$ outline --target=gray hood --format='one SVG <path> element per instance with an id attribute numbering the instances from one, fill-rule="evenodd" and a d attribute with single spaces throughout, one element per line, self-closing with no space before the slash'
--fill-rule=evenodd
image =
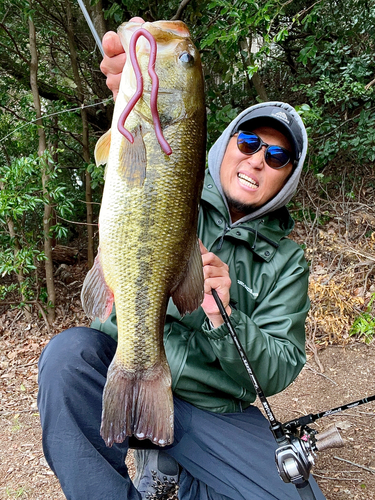
<path id="1" fill-rule="evenodd" d="M 288 104 L 280 102 L 265 102 L 249 107 L 236 117 L 224 131 L 209 151 L 208 156 L 208 168 L 213 179 L 227 206 L 227 203 L 222 188 L 220 180 L 220 170 L 222 161 L 229 141 L 236 129 L 237 124 L 245 118 L 250 112 L 257 108 L 272 106 L 276 106 L 286 110 L 292 116 L 296 123 L 300 128 L 303 139 L 303 148 L 298 163 L 288 181 L 278 194 L 264 205 L 245 217 L 236 222 L 236 224 L 249 220 L 253 220 L 276 210 L 286 205 L 292 198 L 297 188 L 306 155 L 308 140 L 306 130 L 300 117 L 293 107 Z"/>

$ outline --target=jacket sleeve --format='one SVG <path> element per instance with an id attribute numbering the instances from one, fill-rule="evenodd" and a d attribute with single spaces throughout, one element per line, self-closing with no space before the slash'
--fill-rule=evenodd
<path id="1" fill-rule="evenodd" d="M 298 249 L 296 254 L 287 262 L 268 292 L 248 316 L 245 310 L 241 310 L 241 304 L 237 304 L 237 309 L 232 308 L 230 319 L 244 349 L 247 354 L 250 364 L 265 394 L 270 395 L 276 394 L 286 388 L 296 377 L 306 362 L 305 345 L 305 322 L 310 303 L 307 295 L 308 285 L 308 268 L 301 249 Z M 210 329 L 207 321 L 203 327 L 203 332 L 209 340 L 223 370 L 239 384 L 254 393 L 253 386 L 240 358 L 226 325 L 222 325 L 215 329 Z"/>

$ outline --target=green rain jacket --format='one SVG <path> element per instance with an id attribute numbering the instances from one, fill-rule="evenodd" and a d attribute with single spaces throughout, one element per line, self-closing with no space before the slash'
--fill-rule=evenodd
<path id="1" fill-rule="evenodd" d="M 254 220 L 230 227 L 227 209 L 209 173 L 207 173 L 202 196 L 198 229 L 198 234 L 204 245 L 228 264 L 231 278 L 231 320 L 262 388 L 267 396 L 280 392 L 294 380 L 305 363 L 305 321 L 309 306 L 307 295 L 308 269 L 302 249 L 287 237 L 295 225 L 285 207 Z M 235 412 L 250 405 L 256 398 L 255 391 L 225 324 L 212 330 L 202 308 L 182 318 L 171 300 L 165 321 L 164 344 L 172 375 L 172 389 L 177 396 L 200 408 L 216 412 Z M 107 333 L 117 340 L 117 330 L 115 310 L 103 325 L 97 319 L 92 326 Z"/>

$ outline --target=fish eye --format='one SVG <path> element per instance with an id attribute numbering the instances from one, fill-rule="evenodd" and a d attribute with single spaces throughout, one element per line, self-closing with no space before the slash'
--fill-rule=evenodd
<path id="1" fill-rule="evenodd" d="M 194 58 L 190 53 L 185 51 L 180 54 L 179 59 L 182 63 L 187 64 L 191 64 L 194 62 Z"/>

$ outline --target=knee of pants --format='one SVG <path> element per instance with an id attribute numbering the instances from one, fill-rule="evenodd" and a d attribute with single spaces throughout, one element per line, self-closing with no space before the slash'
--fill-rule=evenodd
<path id="1" fill-rule="evenodd" d="M 39 362 L 39 374 L 38 379 L 39 387 L 38 402 L 39 406 L 43 406 L 42 402 L 48 397 L 49 403 L 55 402 L 69 394 L 76 393 L 84 394 L 90 386 L 104 386 L 107 371 L 116 349 L 116 342 L 105 333 L 87 327 L 76 327 L 62 332 L 51 339 L 42 353 Z"/>
<path id="2" fill-rule="evenodd" d="M 87 364 L 100 371 L 104 376 L 116 350 L 116 342 L 106 334 L 97 330 L 85 327 L 75 327 L 64 331 L 52 338 L 43 351 L 39 361 L 39 383 L 51 375 L 57 375 L 58 371 L 69 368 L 78 369 L 82 364 Z"/>

